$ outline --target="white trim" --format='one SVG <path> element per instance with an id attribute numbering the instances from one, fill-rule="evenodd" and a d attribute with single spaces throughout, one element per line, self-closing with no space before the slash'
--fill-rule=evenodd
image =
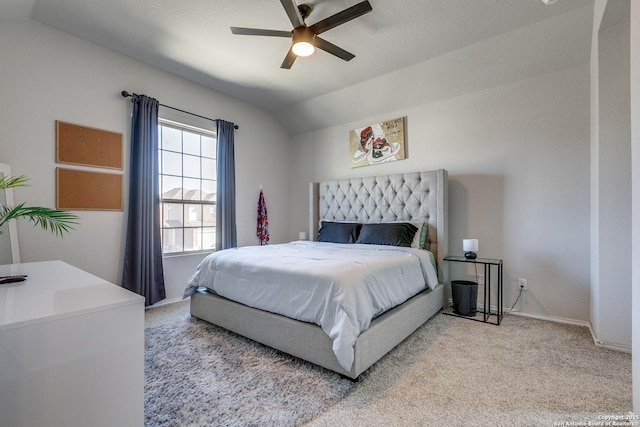
<path id="1" fill-rule="evenodd" d="M 215 139 L 217 135 L 215 131 L 208 129 L 188 124 L 181 122 L 163 118 L 158 117 L 158 123 L 161 125 L 179 129 L 182 130 L 186 130 L 199 133 L 204 135 L 209 136 Z"/>
<path id="2" fill-rule="evenodd" d="M 150 309 L 157 308 L 162 306 L 180 302 L 183 301 L 183 297 L 176 297 L 174 298 L 162 300 L 150 306 L 145 307 L 145 309 Z"/>
<path id="3" fill-rule="evenodd" d="M 512 314 L 518 316 L 525 317 L 554 322 L 587 327 L 589 330 L 593 341 L 596 346 L 599 347 L 627 353 L 631 353 L 631 348 L 629 347 L 623 346 L 616 344 L 601 342 L 597 337 L 590 322 L 552 316 L 544 316 L 514 311 L 510 311 L 505 309 L 505 314 Z"/>
<path id="4" fill-rule="evenodd" d="M 518 316 L 531 318 L 559 323 L 574 325 L 579 326 L 590 327 L 590 322 L 560 317 L 539 315 L 522 312 L 513 310 L 505 309 L 505 315 L 512 314 Z"/>
<path id="5" fill-rule="evenodd" d="M 589 322 L 588 326 L 592 336 L 593 341 L 596 346 L 612 350 L 617 351 L 628 353 L 632 353 L 631 347 L 622 346 L 617 344 L 607 343 L 599 341 L 593 329 L 591 324 Z"/>
<path id="6" fill-rule="evenodd" d="M 11 254 L 12 264 L 16 264 L 21 263 L 16 220 L 12 218 L 7 224 L 9 235 L 9 240 L 11 248 Z M 6 206 L 14 207 L 15 205 L 12 188 L 8 188 L 4 190 L 5 193 L 4 198 Z M 0 163 L 0 176 L 12 177 L 10 165 L 4 163 Z"/>
<path id="7" fill-rule="evenodd" d="M 504 308 L 504 316 L 512 315 L 559 323 L 587 327 L 589 330 L 594 344 L 598 347 L 605 348 L 610 350 L 623 352 L 627 353 L 631 353 L 631 349 L 632 348 L 611 343 L 601 342 L 597 337 L 591 323 L 588 321 L 584 321 L 560 317 L 531 314 L 515 310 L 511 310 L 508 308 Z M 484 311 L 484 304 L 478 304 L 477 308 Z M 491 306 L 491 312 L 497 312 L 498 308 L 494 306 Z M 452 306 L 452 300 L 449 298 L 449 306 Z"/>

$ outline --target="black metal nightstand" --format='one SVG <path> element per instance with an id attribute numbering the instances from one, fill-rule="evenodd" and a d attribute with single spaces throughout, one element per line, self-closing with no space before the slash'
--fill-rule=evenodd
<path id="1" fill-rule="evenodd" d="M 482 314 L 482 319 L 477 319 L 473 317 L 462 316 L 445 310 L 444 314 L 465 318 L 476 321 L 500 325 L 503 317 L 504 317 L 503 300 L 503 259 L 497 259 L 480 258 L 472 259 L 468 259 L 462 256 L 446 256 L 443 261 L 452 262 L 457 262 L 475 264 L 482 264 L 484 268 L 484 275 L 485 281 L 483 295 L 483 311 L 478 311 L 479 314 Z M 494 266 L 497 268 L 498 301 L 497 310 L 491 311 L 491 267 Z M 495 316 L 495 322 L 490 321 L 491 316 Z"/>

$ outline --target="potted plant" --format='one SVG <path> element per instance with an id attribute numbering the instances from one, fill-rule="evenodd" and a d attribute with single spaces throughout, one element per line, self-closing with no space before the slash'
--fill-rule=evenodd
<path id="1" fill-rule="evenodd" d="M 0 204 L 0 229 L 7 222 L 16 218 L 27 218 L 34 226 L 39 225 L 45 230 L 49 230 L 58 236 L 62 236 L 66 232 L 68 232 L 73 229 L 73 225 L 77 224 L 78 216 L 72 213 L 67 211 L 43 207 L 25 206 L 25 203 L 21 203 L 13 207 Z M 27 185 L 28 177 L 24 175 L 14 177 L 6 176 L 0 177 L 0 191 L 8 189 Z"/>

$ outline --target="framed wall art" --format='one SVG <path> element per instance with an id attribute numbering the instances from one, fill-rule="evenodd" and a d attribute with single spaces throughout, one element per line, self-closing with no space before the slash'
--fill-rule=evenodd
<path id="1" fill-rule="evenodd" d="M 405 117 L 392 120 L 370 124 L 350 131 L 349 135 L 350 155 L 350 164 L 351 168 L 378 164 L 392 161 L 401 160 L 406 158 L 405 144 Z"/>

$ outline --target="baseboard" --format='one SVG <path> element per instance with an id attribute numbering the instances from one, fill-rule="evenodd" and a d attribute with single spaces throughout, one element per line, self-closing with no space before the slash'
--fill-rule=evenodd
<path id="1" fill-rule="evenodd" d="M 591 328 L 590 322 L 572 319 L 560 317 L 544 315 L 539 315 L 522 312 L 513 310 L 505 309 L 505 314 L 507 314 L 519 316 L 560 323 L 586 327 Z"/>
<path id="2" fill-rule="evenodd" d="M 524 317 L 534 318 L 536 319 L 574 325 L 587 327 L 589 330 L 593 341 L 596 346 L 620 352 L 631 353 L 631 348 L 615 344 L 603 342 L 597 339 L 591 323 L 587 321 L 582 321 L 560 317 L 536 315 L 515 311 L 509 311 L 508 314 Z"/>
<path id="3" fill-rule="evenodd" d="M 600 341 L 595 334 L 591 324 L 589 322 L 589 329 L 593 340 L 596 346 L 606 348 L 611 350 L 623 352 L 628 353 L 632 353 L 631 347 L 622 346 L 617 344 L 608 343 Z"/>
<path id="4" fill-rule="evenodd" d="M 620 352 L 631 353 L 631 348 L 623 346 L 617 344 L 607 343 L 599 340 L 596 335 L 590 322 L 554 316 L 540 315 L 532 314 L 510 309 L 511 308 L 504 308 L 505 315 L 513 315 L 560 323 L 586 327 L 589 329 L 593 341 L 596 346 Z M 497 312 L 498 308 L 495 306 L 490 306 L 492 312 Z M 479 310 L 484 310 L 484 304 L 478 304 Z M 450 306 L 452 303 L 451 299 L 449 299 Z"/>
<path id="5" fill-rule="evenodd" d="M 150 306 L 145 307 L 145 309 L 151 309 L 159 307 L 166 305 L 175 303 L 183 301 L 183 298 L 179 297 L 175 297 L 177 298 L 165 299 L 157 303 Z"/>

